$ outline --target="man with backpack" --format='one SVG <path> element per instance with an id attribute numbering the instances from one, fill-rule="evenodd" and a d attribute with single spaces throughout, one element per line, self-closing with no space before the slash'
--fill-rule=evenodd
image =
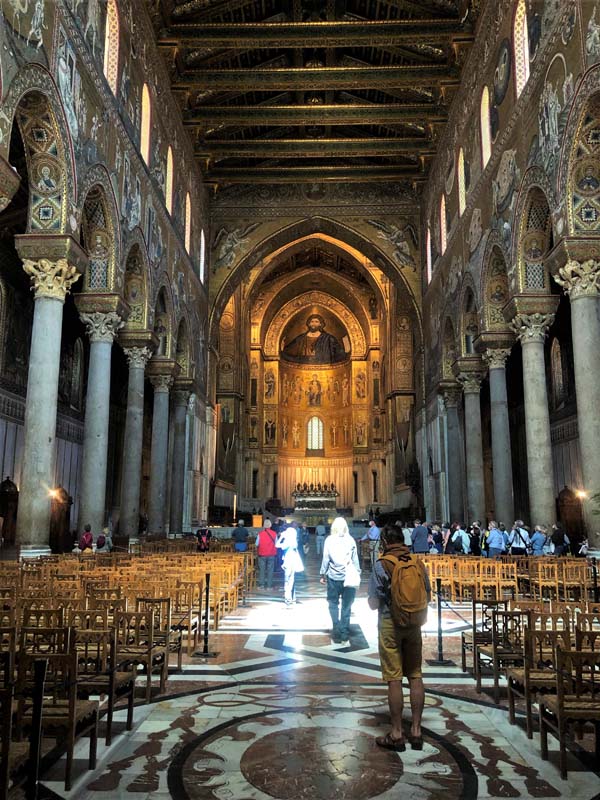
<path id="1" fill-rule="evenodd" d="M 273 589 L 273 574 L 277 555 L 276 540 L 277 536 L 276 532 L 272 529 L 270 520 L 265 518 L 263 530 L 258 533 L 256 540 L 256 546 L 258 558 L 259 573 L 258 580 L 258 586 L 267 589 Z"/>
<path id="2" fill-rule="evenodd" d="M 391 731 L 384 736 L 376 738 L 376 744 L 386 749 L 402 752 L 407 748 L 402 728 L 403 699 L 402 682 L 403 677 L 408 678 L 412 716 L 411 731 L 408 740 L 413 750 L 422 750 L 423 744 L 421 721 L 424 704 L 424 688 L 421 669 L 422 659 L 422 647 L 421 626 L 426 622 L 428 605 L 431 598 L 431 588 L 428 574 L 422 560 L 413 555 L 405 544 L 402 531 L 394 526 L 385 526 L 381 533 L 383 555 L 375 564 L 369 586 L 368 600 L 370 608 L 378 610 L 379 652 L 383 679 L 388 685 L 388 701 L 391 719 Z"/>

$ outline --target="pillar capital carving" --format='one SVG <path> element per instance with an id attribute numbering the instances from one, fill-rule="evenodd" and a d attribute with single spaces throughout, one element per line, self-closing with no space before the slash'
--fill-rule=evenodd
<path id="1" fill-rule="evenodd" d="M 175 406 L 185 406 L 186 408 L 190 397 L 190 391 L 186 389 L 177 388 L 172 394 Z"/>
<path id="2" fill-rule="evenodd" d="M 456 388 L 449 388 L 444 391 L 443 395 L 443 399 L 446 409 L 453 408 L 457 408 L 461 401 L 462 393 L 461 388 L 457 386 Z"/>
<path id="3" fill-rule="evenodd" d="M 31 278 L 33 290 L 36 298 L 45 297 L 56 299 L 63 303 L 67 294 L 80 275 L 75 266 L 71 266 L 64 257 L 54 261 L 44 258 L 33 260 L 25 258 L 23 262 L 24 271 Z"/>
<path id="4" fill-rule="evenodd" d="M 464 394 L 479 394 L 483 377 L 482 373 L 472 372 L 460 373 L 457 376 L 457 380 L 462 386 Z"/>
<path id="5" fill-rule="evenodd" d="M 529 343 L 539 343 L 544 341 L 550 327 L 554 323 L 555 313 L 537 313 L 525 314 L 521 313 L 516 315 L 511 321 L 510 325 L 522 345 Z"/>
<path id="6" fill-rule="evenodd" d="M 593 259 L 588 259 L 583 262 L 571 259 L 554 275 L 554 281 L 562 288 L 572 301 L 581 297 L 590 296 L 598 297 L 600 294 L 600 261 Z"/>
<path id="7" fill-rule="evenodd" d="M 89 313 L 80 313 L 80 318 L 86 327 L 86 330 L 91 342 L 107 342 L 111 344 L 120 329 L 124 324 L 122 318 L 115 312 L 101 313 L 103 312 L 93 312 Z"/>
<path id="8" fill-rule="evenodd" d="M 152 355 L 152 351 L 147 347 L 131 347 L 129 348 L 124 348 L 124 352 L 126 356 L 128 363 L 130 369 L 144 369 L 148 361 Z"/>
<path id="9" fill-rule="evenodd" d="M 494 349 L 488 349 L 483 355 L 483 359 L 487 364 L 489 369 L 504 369 L 506 361 L 511 353 L 511 349 L 507 348 L 496 348 Z"/>
<path id="10" fill-rule="evenodd" d="M 171 375 L 161 374 L 150 376 L 150 381 L 154 389 L 155 393 L 158 392 L 168 393 L 173 385 L 174 379 Z"/>

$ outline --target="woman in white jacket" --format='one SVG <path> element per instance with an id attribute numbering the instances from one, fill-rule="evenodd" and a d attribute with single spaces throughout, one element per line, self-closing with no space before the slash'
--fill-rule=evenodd
<path id="1" fill-rule="evenodd" d="M 283 553 L 282 565 L 284 573 L 284 596 L 286 606 L 291 606 L 295 601 L 295 573 L 304 571 L 304 566 L 300 555 L 298 552 L 298 543 L 297 522 L 292 522 L 290 526 L 283 530 L 279 535 L 276 542 L 276 547 L 282 549 Z"/>

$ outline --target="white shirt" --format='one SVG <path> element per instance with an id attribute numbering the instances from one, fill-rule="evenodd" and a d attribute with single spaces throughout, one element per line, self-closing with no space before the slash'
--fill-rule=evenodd
<path id="1" fill-rule="evenodd" d="M 361 570 L 358 559 L 356 543 L 354 539 L 350 534 L 342 535 L 329 535 L 326 539 L 324 544 L 323 557 L 320 572 L 321 575 L 326 575 L 332 579 L 342 581 L 345 577 L 346 566 L 351 560 L 359 574 Z"/>

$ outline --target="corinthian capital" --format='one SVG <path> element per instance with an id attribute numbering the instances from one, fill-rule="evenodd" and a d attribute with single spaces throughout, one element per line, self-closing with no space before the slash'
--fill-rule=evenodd
<path id="1" fill-rule="evenodd" d="M 517 314 L 510 323 L 510 326 L 515 333 L 522 345 L 531 342 L 543 342 L 547 334 L 548 330 L 554 321 L 555 315 L 551 313 L 544 314 L 540 313 L 533 313 L 531 314 Z"/>
<path id="2" fill-rule="evenodd" d="M 80 274 L 74 266 L 70 266 L 66 259 L 62 258 L 55 261 L 43 258 L 38 260 L 23 259 L 23 270 L 30 276 L 36 299 L 42 297 L 57 299 L 64 303 L 65 297 L 73 284 L 79 278 Z"/>
<path id="3" fill-rule="evenodd" d="M 154 388 L 155 392 L 168 392 L 173 385 L 174 379 L 171 375 L 155 375 L 150 377 L 150 382 Z"/>
<path id="4" fill-rule="evenodd" d="M 589 296 L 598 296 L 600 293 L 600 262 L 592 259 L 581 262 L 574 260 L 569 260 L 564 267 L 560 268 L 554 278 L 572 301 L 580 297 Z"/>
<path id="5" fill-rule="evenodd" d="M 467 373 L 458 373 L 457 378 L 458 382 L 462 385 L 464 394 L 479 393 L 483 375 L 473 372 Z"/>
<path id="6" fill-rule="evenodd" d="M 118 331 L 123 327 L 124 323 L 120 316 L 115 312 L 91 312 L 89 313 L 81 313 L 80 318 L 85 325 L 89 337 L 91 342 L 105 342 L 112 343 Z"/>
<path id="7" fill-rule="evenodd" d="M 443 394 L 443 399 L 446 409 L 451 408 L 457 408 L 461 401 L 461 392 L 459 388 L 454 389 L 446 389 Z"/>
<path id="8" fill-rule="evenodd" d="M 488 369 L 504 369 L 506 361 L 510 354 L 511 350 L 502 348 L 488 349 L 483 355 L 483 359 L 488 365 Z"/>
<path id="9" fill-rule="evenodd" d="M 131 347 L 124 350 L 126 356 L 128 361 L 129 368 L 145 369 L 146 364 L 152 355 L 152 351 L 146 347 Z"/>

